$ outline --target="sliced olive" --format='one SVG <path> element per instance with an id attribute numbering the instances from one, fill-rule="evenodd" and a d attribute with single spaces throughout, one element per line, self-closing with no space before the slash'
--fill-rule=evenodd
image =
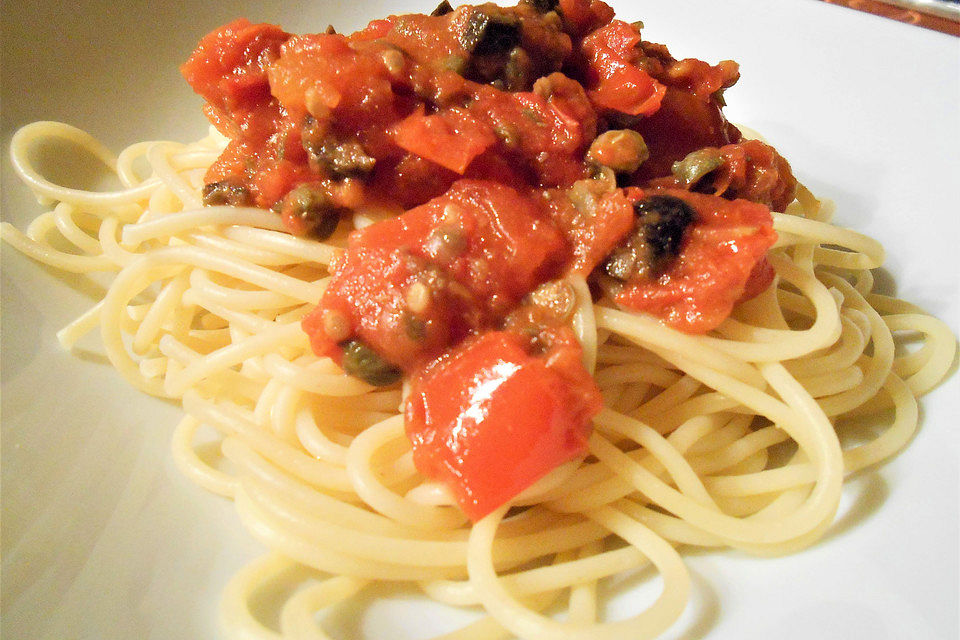
<path id="1" fill-rule="evenodd" d="M 540 13 L 547 13 L 557 9 L 559 5 L 559 0 L 523 0 L 525 4 L 528 4 L 532 6 Z"/>
<path id="2" fill-rule="evenodd" d="M 301 220 L 306 228 L 309 235 L 319 240 L 324 240 L 330 237 L 336 229 L 340 219 L 341 209 L 333 204 L 328 194 L 318 186 L 305 184 L 297 187 L 290 191 L 284 198 L 281 205 L 281 212 L 285 217 Z"/>
<path id="3" fill-rule="evenodd" d="M 638 224 L 643 228 L 646 241 L 652 246 L 654 262 L 661 262 L 665 259 L 674 257 L 679 254 L 684 234 L 689 225 L 696 220 L 696 212 L 689 204 L 677 197 L 664 195 L 655 195 L 642 200 L 634 205 L 635 214 L 639 217 Z"/>
<path id="4" fill-rule="evenodd" d="M 591 144 L 586 156 L 589 161 L 597 165 L 608 167 L 618 173 L 634 173 L 642 163 L 649 158 L 649 152 L 646 144 L 641 134 L 631 129 L 617 129 L 607 131 L 598 136 Z"/>
<path id="5" fill-rule="evenodd" d="M 453 11 L 453 7 L 451 5 L 448 0 L 444 0 L 429 14 L 434 17 L 442 16 L 447 14 Z"/>
<path id="6" fill-rule="evenodd" d="M 360 340 L 348 340 L 339 344 L 343 350 L 342 363 L 342 368 L 349 374 L 359 378 L 374 386 L 387 386 L 399 380 L 402 374 L 399 368 L 389 363 L 382 358 L 373 350 Z"/>
<path id="7" fill-rule="evenodd" d="M 487 55 L 506 54 L 521 44 L 521 29 L 519 20 L 515 17 L 507 14 L 497 14 L 478 9 L 469 18 L 464 29 L 460 36 L 460 43 L 467 51 L 477 55 Z"/>
<path id="8" fill-rule="evenodd" d="M 691 152 L 681 160 L 672 164 L 672 173 L 684 186 L 689 187 L 695 184 L 702 178 L 718 168 L 725 162 L 719 150 L 714 147 L 708 147 Z"/>
<path id="9" fill-rule="evenodd" d="M 687 228 L 696 220 L 696 212 L 688 203 L 674 196 L 655 195 L 642 200 L 634 205 L 637 226 L 635 231 L 609 254 L 603 265 L 603 270 L 608 276 L 623 282 L 647 275 L 653 275 L 663 272 L 680 253 Z"/>
<path id="10" fill-rule="evenodd" d="M 225 205 L 234 206 L 251 206 L 253 203 L 253 198 L 250 192 L 246 187 L 229 180 L 222 181 L 206 184 L 202 189 L 202 201 L 204 205 L 209 206 Z"/>

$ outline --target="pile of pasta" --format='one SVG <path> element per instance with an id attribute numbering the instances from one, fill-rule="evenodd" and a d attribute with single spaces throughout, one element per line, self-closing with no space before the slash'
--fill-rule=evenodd
<path id="1" fill-rule="evenodd" d="M 86 333 L 99 329 L 107 357 L 127 381 L 150 395 L 181 400 L 185 415 L 173 433 L 173 455 L 182 472 L 208 491 L 233 499 L 243 524 L 271 551 L 239 572 L 226 587 L 222 608 L 225 627 L 242 638 L 325 638 L 316 613 L 351 599 L 374 583 L 400 583 L 446 605 L 482 608 L 484 616 L 442 638 L 654 638 L 674 622 L 686 606 L 691 581 L 679 551 L 685 548 L 732 548 L 761 556 L 791 553 L 814 543 L 832 524 L 845 476 L 890 457 L 908 443 L 918 424 L 917 399 L 946 376 L 956 353 L 956 340 L 946 325 L 906 302 L 874 293 L 871 270 L 883 264 L 884 249 L 871 238 L 830 224 L 831 209 L 804 190 L 786 212 L 773 214 L 779 240 L 768 256 L 777 273 L 774 287 L 743 305 L 711 335 L 691 336 L 584 295 L 575 325 L 605 400 L 589 442 L 589 457 L 558 468 L 514 501 L 471 526 L 446 493 L 417 474 L 403 427 L 401 387 L 378 389 L 345 375 L 330 359 L 314 356 L 299 321 L 319 300 L 329 277 L 328 267 L 352 228 L 373 222 L 378 212 L 358 211 L 325 243 L 284 233 L 279 216 L 266 210 L 201 205 L 202 174 L 226 143 L 216 132 L 195 143 L 148 142 L 132 145 L 116 157 L 81 129 L 44 121 L 20 129 L 12 141 L 13 167 L 48 209 L 22 233 L 3 223 L 2 239 L 43 264 L 72 273 L 114 272 L 105 297 L 57 335 L 68 350 Z M 47 181 L 31 164 L 36 148 L 52 140 L 67 141 L 96 155 L 118 176 L 122 190 L 93 193 L 62 187 Z M 662 594 L 646 609 L 623 621 L 599 622 L 598 583 L 611 576 L 644 570 L 650 564 L 662 578 Z M 875 439 L 843 448 L 837 431 L 848 419 L 868 419 L 882 425 Z M 288 581 L 278 622 L 261 619 L 254 601 L 283 580 Z M 896 333 L 910 337 L 914 349 L 897 348 Z M 146 162 L 152 175 L 142 180 L 135 168 Z"/>

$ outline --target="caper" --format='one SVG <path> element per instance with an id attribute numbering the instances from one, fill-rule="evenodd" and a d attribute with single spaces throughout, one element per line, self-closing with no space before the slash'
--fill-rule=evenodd
<path id="1" fill-rule="evenodd" d="M 502 79 L 505 85 L 506 90 L 511 91 L 521 91 L 529 85 L 532 73 L 533 64 L 529 56 L 523 48 L 515 47 L 510 52 L 507 62 L 504 66 L 502 73 Z"/>
<path id="2" fill-rule="evenodd" d="M 345 372 L 361 379 L 374 386 L 387 386 L 399 380 L 402 374 L 399 368 L 387 362 L 372 349 L 360 340 L 348 340 L 339 344 L 343 350 L 341 366 Z"/>
<path id="3" fill-rule="evenodd" d="M 597 165 L 608 167 L 618 173 L 623 173 L 627 174 L 635 172 L 643 162 L 649 158 L 649 151 L 642 135 L 631 129 L 619 129 L 607 131 L 598 136 L 591 144 L 586 156 L 587 160 Z"/>
<path id="4" fill-rule="evenodd" d="M 230 180 L 224 180 L 207 184 L 202 189 L 202 201 L 204 205 L 209 206 L 225 205 L 234 206 L 251 206 L 253 203 L 253 198 L 249 190 L 244 186 Z"/>
<path id="5" fill-rule="evenodd" d="M 565 322 L 571 317 L 576 308 L 577 301 L 576 294 L 570 285 L 563 281 L 555 280 L 543 284 L 529 294 L 528 298 L 530 303 L 544 312 L 556 321 Z"/>
<path id="6" fill-rule="evenodd" d="M 451 261 L 463 253 L 468 248 L 468 241 L 461 228 L 453 225 L 442 224 L 431 231 L 424 246 L 428 254 L 433 258 L 446 262 Z"/>
<path id="7" fill-rule="evenodd" d="M 343 178 L 367 175 L 374 169 L 376 162 L 375 158 L 367 154 L 362 144 L 356 139 L 341 140 L 329 132 L 327 122 L 318 120 L 311 116 L 307 116 L 302 127 L 301 140 L 303 148 L 307 151 L 311 162 L 335 178 Z M 401 54 L 400 67 L 403 63 Z"/>
<path id="8" fill-rule="evenodd" d="M 692 186 L 705 176 L 718 168 L 724 163 L 724 159 L 719 149 L 712 147 L 707 147 L 692 152 L 679 161 L 673 163 L 671 171 L 674 176 L 686 187 Z"/>
<path id="9" fill-rule="evenodd" d="M 328 194 L 317 185 L 303 184 L 293 189 L 284 197 L 281 207 L 282 214 L 286 217 L 302 221 L 309 235 L 319 240 L 324 240 L 330 237 L 336 229 L 340 219 L 340 209 L 333 204 Z"/>
<path id="10" fill-rule="evenodd" d="M 404 331 L 408 338 L 416 342 L 421 342 L 426 339 L 427 331 L 427 324 L 423 319 L 419 318 L 412 313 L 404 312 L 401 320 Z"/>

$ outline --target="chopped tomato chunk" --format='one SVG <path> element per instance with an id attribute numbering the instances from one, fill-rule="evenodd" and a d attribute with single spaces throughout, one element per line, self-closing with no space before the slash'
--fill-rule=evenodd
<path id="1" fill-rule="evenodd" d="M 640 34 L 632 25 L 619 20 L 614 20 L 591 34 L 583 40 L 582 51 L 589 61 L 588 72 L 590 87 L 588 94 L 595 104 L 604 108 L 632 115 L 650 115 L 658 110 L 666 89 L 663 85 L 633 63 L 637 53 L 634 48 L 640 43 Z"/>
<path id="2" fill-rule="evenodd" d="M 591 419 L 603 404 L 595 384 L 580 362 L 580 348 L 569 330 L 561 330 L 548 353 L 540 356 L 528 355 L 519 336 L 505 332 L 490 332 L 471 338 L 433 362 L 414 377 L 405 407 L 406 429 L 413 446 L 415 465 L 424 475 L 448 485 L 463 510 L 474 522 L 508 501 L 558 465 L 585 454 Z"/>
<path id="3" fill-rule="evenodd" d="M 187 81 L 195 91 L 206 99 L 209 104 L 221 112 L 230 116 L 238 125 L 242 124 L 241 119 L 247 112 L 246 105 L 271 98 L 266 70 L 279 55 L 280 46 L 291 36 L 277 26 L 269 24 L 251 24 L 248 20 L 241 18 L 221 27 L 203 38 L 194 52 L 182 66 L 181 70 Z"/>
<path id="4" fill-rule="evenodd" d="M 533 200 L 510 188 L 488 181 L 460 180 L 446 194 L 400 216 L 352 233 L 346 253 L 338 262 L 319 307 L 304 321 L 316 354 L 337 356 L 339 341 L 356 336 L 393 363 L 407 369 L 464 338 L 470 331 L 489 326 L 513 307 L 528 291 L 557 274 L 568 253 L 564 240 Z M 348 330 L 332 336 L 323 329 L 323 316 L 331 311 L 345 319 Z"/>
<path id="5" fill-rule="evenodd" d="M 496 139 L 490 127 L 480 122 L 462 108 L 452 108 L 438 114 L 426 116 L 421 109 L 397 124 L 393 130 L 394 138 L 399 147 L 462 175 L 473 160 L 493 144 Z"/>

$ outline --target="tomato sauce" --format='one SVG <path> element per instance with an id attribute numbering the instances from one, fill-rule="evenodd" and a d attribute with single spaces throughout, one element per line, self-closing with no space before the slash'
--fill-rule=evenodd
<path id="1" fill-rule="evenodd" d="M 326 239 L 341 217 L 362 206 L 390 207 L 406 212 L 352 233 L 319 305 L 302 322 L 314 350 L 371 384 L 392 384 L 404 374 L 412 385 L 404 413 L 417 467 L 424 475 L 445 482 L 464 511 L 475 520 L 507 501 L 560 463 L 585 455 L 592 416 L 600 409 L 601 400 L 569 328 L 571 296 L 562 281 L 568 274 L 586 277 L 611 304 L 656 317 L 683 332 L 704 333 L 724 321 L 738 301 L 761 292 L 775 277 L 765 255 L 775 239 L 770 212 L 791 202 L 796 183 L 786 162 L 767 144 L 744 140 L 723 115 L 724 93 L 740 77 L 736 63 L 675 59 L 664 46 L 642 40 L 641 25 L 614 19 L 613 10 L 600 0 L 537 1 L 504 8 L 493 5 L 441 7 L 431 15 L 400 15 L 374 21 L 357 33 L 288 34 L 277 26 L 236 20 L 207 35 L 181 69 L 186 79 L 205 100 L 205 114 L 231 142 L 207 173 L 204 201 L 274 208 L 292 233 Z"/>

